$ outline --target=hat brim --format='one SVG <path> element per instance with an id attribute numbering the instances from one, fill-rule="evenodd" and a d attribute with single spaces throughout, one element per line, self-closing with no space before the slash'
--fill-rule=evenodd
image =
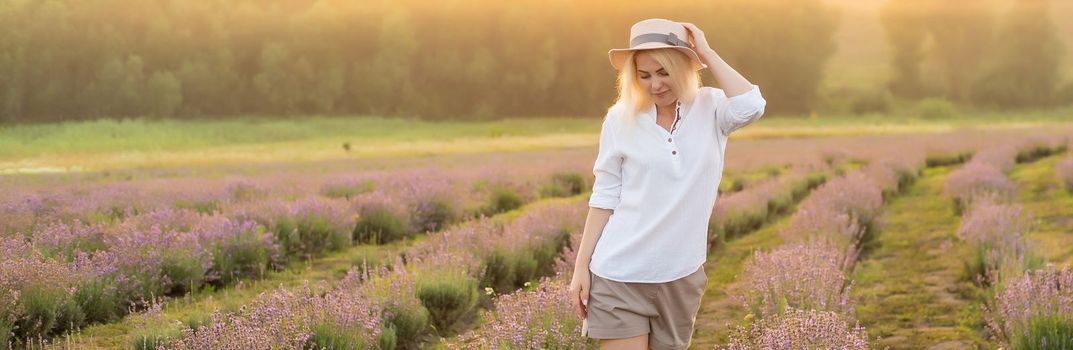
<path id="1" fill-rule="evenodd" d="M 629 49 L 613 49 L 609 50 L 608 55 L 612 66 L 617 70 L 621 70 L 624 64 L 629 52 L 633 51 L 666 48 L 675 49 L 686 54 L 690 58 L 693 70 L 707 69 L 707 65 L 703 64 L 696 52 L 689 48 L 670 45 L 658 42 L 650 42 L 641 44 Z"/>

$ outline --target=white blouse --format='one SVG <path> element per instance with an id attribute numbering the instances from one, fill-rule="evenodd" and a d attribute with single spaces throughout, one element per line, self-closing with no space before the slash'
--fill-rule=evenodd
<path id="1" fill-rule="evenodd" d="M 757 85 L 748 92 L 728 98 L 722 89 L 702 87 L 691 103 L 682 102 L 680 109 L 681 118 L 673 134 L 656 123 L 656 109 L 654 103 L 648 110 L 638 114 L 637 124 L 629 125 L 613 107 L 605 118 L 600 135 L 599 150 L 593 169 L 595 181 L 589 203 L 590 207 L 612 209 L 612 214 L 596 244 L 589 267 L 592 273 L 607 279 L 623 282 L 663 283 L 685 277 L 703 265 L 707 255 L 707 230 L 722 173 L 727 139 L 730 133 L 761 118 L 766 103 Z"/>

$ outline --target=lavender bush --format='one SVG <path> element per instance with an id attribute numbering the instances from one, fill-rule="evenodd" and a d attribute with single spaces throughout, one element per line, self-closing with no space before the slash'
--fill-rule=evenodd
<path id="1" fill-rule="evenodd" d="M 202 220 L 194 231 L 198 236 L 208 247 L 212 260 L 211 266 L 207 273 L 206 282 L 218 286 L 229 285 L 240 279 L 263 276 L 267 271 L 282 268 L 279 248 L 274 242 L 272 236 L 265 231 L 264 227 L 252 221 L 241 221 L 220 216 L 216 216 Z"/>
<path id="2" fill-rule="evenodd" d="M 350 273 L 335 289 L 323 294 L 309 284 L 294 290 L 283 288 L 259 296 L 256 301 L 242 308 L 238 313 L 230 315 L 213 314 L 209 323 L 196 329 L 189 328 L 183 329 L 181 335 L 163 347 L 170 349 L 293 349 L 320 348 L 326 345 L 341 347 L 347 345 L 357 348 L 376 348 L 382 344 L 389 345 L 393 349 L 396 340 L 393 328 L 383 326 L 382 315 L 386 306 L 383 301 L 390 298 L 397 303 L 405 303 L 413 297 L 407 298 L 405 287 L 409 281 L 392 282 L 396 273 L 383 270 L 378 275 Z M 371 295 L 367 293 L 383 286 L 380 291 L 399 291 L 398 295 Z M 363 288 L 367 279 L 380 281 Z"/>
<path id="3" fill-rule="evenodd" d="M 416 295 L 424 307 L 428 310 L 431 324 L 436 333 L 441 336 L 453 334 L 466 326 L 476 314 L 479 301 L 481 297 L 478 279 L 473 277 L 468 271 L 449 265 L 441 265 L 428 268 L 420 272 L 417 278 L 415 288 Z"/>
<path id="4" fill-rule="evenodd" d="M 712 246 L 717 246 L 729 239 L 739 236 L 756 229 L 776 215 L 782 214 L 789 210 L 796 202 L 811 190 L 824 182 L 826 178 L 821 174 L 807 174 L 802 171 L 794 171 L 776 178 L 766 179 L 746 189 L 721 196 L 716 202 L 709 223 L 709 241 Z"/>
<path id="5" fill-rule="evenodd" d="M 980 162 L 970 162 L 963 167 L 951 173 L 944 182 L 943 194 L 953 199 L 956 213 L 961 213 L 966 210 L 972 205 L 976 198 L 986 196 L 1007 201 L 1012 199 L 1016 193 L 1016 189 L 1014 185 L 999 168 Z"/>
<path id="6" fill-rule="evenodd" d="M 754 187 L 720 196 L 716 202 L 709 223 L 709 227 L 713 239 L 717 238 L 724 241 L 744 234 L 757 228 L 765 222 L 769 215 L 769 202 L 774 194 L 769 188 L 768 183 L 774 183 L 776 180 L 771 180 Z"/>
<path id="7" fill-rule="evenodd" d="M 817 241 L 829 243 L 843 251 L 849 256 L 855 257 L 865 235 L 865 228 L 861 227 L 859 221 L 849 214 L 837 210 L 830 206 L 816 206 L 812 208 L 801 208 L 791 219 L 789 226 L 778 232 L 785 242 L 808 242 Z"/>
<path id="8" fill-rule="evenodd" d="M 846 256 L 839 248 L 820 242 L 784 245 L 776 248 L 769 252 L 755 252 L 753 258 L 746 262 L 741 277 L 745 287 L 735 296 L 754 316 L 764 318 L 783 313 L 789 308 L 834 311 L 849 315 L 853 314 L 853 305 L 849 295 L 851 281 L 846 278 L 846 267 L 856 258 Z"/>
<path id="9" fill-rule="evenodd" d="M 580 194 L 591 186 L 586 178 L 579 173 L 575 172 L 561 172 L 553 175 L 550 181 L 546 182 L 540 189 L 540 195 L 543 197 L 567 197 Z"/>
<path id="10" fill-rule="evenodd" d="M 1068 265 L 1058 269 L 1052 265 L 1044 269 L 1029 271 L 1020 277 L 1007 280 L 986 308 L 985 315 L 987 326 L 993 337 L 1008 349 L 1064 349 L 1073 348 L 1073 270 Z"/>
<path id="11" fill-rule="evenodd" d="M 1019 149 L 1027 149 L 1027 147 L 1014 144 L 1003 144 L 1003 145 L 986 148 L 979 151 L 970 159 L 970 163 L 983 164 L 991 166 L 999 170 L 1004 173 L 1011 171 L 1016 163 L 1020 153 Z"/>
<path id="12" fill-rule="evenodd" d="M 0 277 L 0 318 L 0 338 L 5 345 L 11 343 L 19 344 L 29 341 L 40 339 L 74 329 L 82 325 L 84 317 L 74 298 L 74 289 L 83 277 L 73 271 L 63 262 L 48 258 L 33 250 L 27 241 L 18 239 L 2 239 L 0 243 Z"/>
<path id="13" fill-rule="evenodd" d="M 964 263 L 966 277 L 970 280 L 986 285 L 997 283 L 1006 275 L 1017 274 L 1040 263 L 1030 255 L 1026 246 L 1025 235 L 1030 230 L 1030 221 L 1024 213 L 1021 206 L 1014 204 L 1003 204 L 989 198 L 985 198 L 978 201 L 964 216 L 957 234 L 973 247 L 973 255 Z"/>
<path id="14" fill-rule="evenodd" d="M 482 325 L 476 329 L 459 336 L 455 341 L 447 344 L 448 349 L 596 349 L 595 343 L 581 335 L 581 323 L 566 299 L 567 287 L 563 278 L 559 277 L 552 279 L 545 279 L 534 289 L 501 295 L 495 299 L 493 311 L 484 312 Z"/>
<path id="15" fill-rule="evenodd" d="M 855 172 L 832 180 L 819 187 L 804 201 L 795 217 L 810 215 L 808 213 L 822 207 L 830 208 L 838 212 L 845 213 L 855 218 L 862 227 L 870 227 L 875 221 L 881 210 L 883 201 L 882 190 L 873 180 L 861 173 Z"/>
<path id="16" fill-rule="evenodd" d="M 491 243 L 473 250 L 480 256 L 484 267 L 481 286 L 492 288 L 497 291 L 511 291 L 527 283 L 552 274 L 555 258 L 562 248 L 569 245 L 571 235 L 580 234 L 583 228 L 586 205 L 582 204 L 581 200 L 560 200 L 545 202 L 528 208 L 525 214 L 505 225 L 500 236 L 490 241 Z"/>
<path id="17" fill-rule="evenodd" d="M 882 190 L 874 181 L 859 172 L 851 174 L 829 181 L 812 193 L 801 205 L 791 218 L 789 228 L 780 233 L 787 241 L 823 241 L 836 244 L 849 256 L 856 256 L 855 250 L 869 241 L 882 206 L 883 200 Z"/>
<path id="18" fill-rule="evenodd" d="M 526 282 L 551 273 L 554 256 L 568 242 L 571 234 L 580 232 L 583 225 L 585 205 L 583 198 L 551 201 L 535 205 L 508 223 L 486 217 L 431 236 L 426 240 L 414 246 L 406 255 L 420 260 L 445 254 L 462 255 L 470 254 L 479 258 L 482 279 L 481 286 L 493 288 L 500 291 L 513 290 Z"/>
<path id="19" fill-rule="evenodd" d="M 878 160 L 871 163 L 864 167 L 861 171 L 864 175 L 873 180 L 880 188 L 883 194 L 884 199 L 889 198 L 895 194 L 905 189 L 919 174 L 921 167 L 921 162 L 917 156 L 910 155 L 895 158 Z"/>
<path id="20" fill-rule="evenodd" d="M 282 213 L 275 219 L 271 228 L 275 236 L 275 241 L 286 256 L 306 259 L 350 246 L 352 230 L 354 226 L 355 216 L 347 203 L 315 197 L 310 197 L 302 200 L 286 204 Z"/>
<path id="21" fill-rule="evenodd" d="M 838 312 L 813 310 L 807 311 L 794 309 L 772 317 L 753 321 L 745 326 L 741 326 L 731 334 L 729 343 L 723 348 L 729 350 L 784 350 L 841 349 L 870 349 L 868 336 L 864 329 L 858 325 L 851 326 L 846 315 Z"/>

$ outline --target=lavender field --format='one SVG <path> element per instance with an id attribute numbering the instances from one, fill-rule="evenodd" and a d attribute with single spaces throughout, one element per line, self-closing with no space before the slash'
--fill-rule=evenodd
<path id="1" fill-rule="evenodd" d="M 5 175 L 0 182 L 0 349 L 577 349 L 598 347 L 580 335 L 581 323 L 564 298 L 586 214 L 595 148 L 567 147 L 524 151 L 377 159 L 130 168 L 78 173 Z M 969 348 L 1056 349 L 1073 347 L 1073 165 L 1068 127 L 807 138 L 740 139 L 728 150 L 726 172 L 709 226 L 708 284 L 691 348 L 748 349 L 962 349 Z"/>

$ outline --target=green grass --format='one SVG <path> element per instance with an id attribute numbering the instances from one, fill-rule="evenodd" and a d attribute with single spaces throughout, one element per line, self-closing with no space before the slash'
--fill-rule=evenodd
<path id="1" fill-rule="evenodd" d="M 953 210 L 951 202 L 940 195 L 943 182 L 949 169 L 945 167 L 927 168 L 923 175 L 902 195 L 894 198 L 887 207 L 884 222 L 875 238 L 874 248 L 860 262 L 855 272 L 855 286 L 851 293 L 857 301 L 856 313 L 860 322 L 877 341 L 877 348 L 889 347 L 893 349 L 919 349 L 941 344 L 951 348 L 968 348 L 985 345 L 981 325 L 980 304 L 973 301 L 978 292 L 972 283 L 961 278 L 961 257 L 968 255 L 968 247 L 959 241 L 956 232 L 959 221 Z"/>
<path id="2" fill-rule="evenodd" d="M 1031 249 L 1039 254 L 1049 262 L 1059 266 L 1073 264 L 1073 194 L 1062 188 L 1055 174 L 1055 165 L 1069 155 L 1065 153 L 1046 157 L 1034 162 L 1018 166 L 1009 176 L 1019 188 L 1018 203 L 1023 204 L 1027 212 L 1035 218 L 1033 229 L 1027 236 Z"/>
<path id="3" fill-rule="evenodd" d="M 242 118 L 218 120 L 102 120 L 48 124 L 0 125 L 0 172 L 61 172 L 227 163 L 249 163 L 460 154 L 596 146 L 601 118 L 538 118 L 464 122 L 460 121 L 434 122 L 373 117 L 312 117 L 277 119 Z M 858 135 L 932 133 L 968 128 L 1019 128 L 1061 124 L 1068 126 L 1072 110 L 1023 113 L 963 113 L 947 119 L 928 120 L 902 115 L 819 115 L 815 117 L 767 116 L 757 123 L 734 134 L 735 138 L 819 137 Z"/>
<path id="4" fill-rule="evenodd" d="M 219 146 L 300 141 L 317 139 L 384 140 L 402 141 L 423 140 L 449 140 L 461 138 L 521 136 L 529 136 L 553 133 L 590 133 L 599 131 L 599 124 L 590 119 L 547 118 L 519 119 L 479 122 L 434 122 L 374 117 L 340 117 L 336 118 L 312 116 L 288 119 L 242 118 L 219 120 L 145 120 L 139 119 L 82 121 L 51 124 L 0 125 L 0 159 L 66 153 L 92 153 L 136 150 L 151 151 L 170 151 Z"/>

